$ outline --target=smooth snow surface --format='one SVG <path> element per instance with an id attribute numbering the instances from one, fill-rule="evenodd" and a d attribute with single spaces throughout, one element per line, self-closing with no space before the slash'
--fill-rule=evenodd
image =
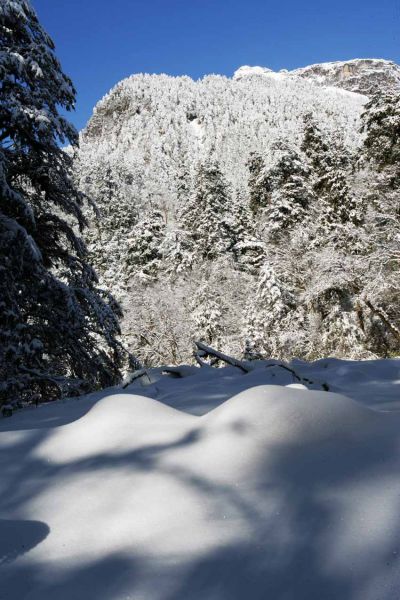
<path id="1" fill-rule="evenodd" d="M 82 398 L 24 410 L 0 421 L 0 600 L 349 600 L 397 600 L 400 587 L 400 416 L 399 411 L 400 359 L 358 362 L 327 359 L 310 364 L 296 361 L 290 365 L 299 377 L 269 362 L 260 363 L 248 375 L 233 367 L 221 369 L 174 368 L 174 378 L 154 369 L 125 389 L 108 390 Z"/>

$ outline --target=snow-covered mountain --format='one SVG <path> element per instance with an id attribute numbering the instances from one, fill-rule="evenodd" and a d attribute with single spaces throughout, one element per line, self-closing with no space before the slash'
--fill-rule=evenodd
<path id="1" fill-rule="evenodd" d="M 315 82 L 321 85 L 338 87 L 350 91 L 368 95 L 376 91 L 393 90 L 400 90 L 400 67 L 392 61 L 381 59 L 354 59 L 347 61 L 339 61 L 316 64 L 290 71 L 286 70 L 275 72 L 268 68 L 257 66 L 253 67 L 243 66 L 235 72 L 234 79 L 239 80 L 256 76 L 260 76 L 265 78 L 281 80 L 285 78 L 296 79 L 300 78 Z"/>
<path id="2" fill-rule="evenodd" d="M 365 136 L 360 121 L 369 97 L 355 91 L 371 91 L 378 81 L 390 91 L 398 80 L 400 68 L 389 61 L 364 59 L 276 73 L 264 67 L 241 67 L 232 78 L 211 74 L 196 82 L 188 77 L 138 74 L 121 81 L 98 103 L 83 133 L 74 171 L 82 191 L 95 199 L 101 211 L 101 218 L 89 233 L 88 242 L 100 280 L 125 306 L 124 337 L 134 351 L 151 362 L 181 362 L 190 358 L 192 338 L 201 337 L 236 355 L 243 351 L 248 337 L 261 328 L 270 339 L 281 338 L 263 351 L 281 356 L 315 357 L 321 352 L 344 356 L 369 356 L 372 346 L 359 322 L 358 303 L 366 292 L 366 273 L 376 296 L 373 269 L 359 258 L 367 252 L 367 230 L 361 227 L 367 211 L 364 200 L 372 188 L 367 175 L 354 166 Z M 396 239 L 392 231 L 386 239 Z"/>

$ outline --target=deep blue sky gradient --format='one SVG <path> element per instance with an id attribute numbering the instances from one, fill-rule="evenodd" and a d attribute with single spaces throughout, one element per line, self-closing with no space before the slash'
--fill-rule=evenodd
<path id="1" fill-rule="evenodd" d="M 400 0 L 311 0 L 307 2 L 298 0 L 37 0 L 31 0 L 42 23 L 55 42 L 57 55 L 65 71 L 72 79 L 78 91 L 77 111 L 70 118 L 79 129 L 85 125 L 96 102 L 123 78 L 137 72 L 166 73 L 173 75 L 186 74 L 196 79 L 211 72 L 230 75 L 241 65 L 261 65 L 277 70 L 284 68 L 291 69 L 318 62 L 365 57 L 388 58 L 400 64 Z"/>

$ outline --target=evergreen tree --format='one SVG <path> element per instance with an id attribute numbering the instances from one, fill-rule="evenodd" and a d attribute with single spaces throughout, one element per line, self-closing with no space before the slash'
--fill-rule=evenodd
<path id="1" fill-rule="evenodd" d="M 303 135 L 303 139 L 300 148 L 302 152 L 306 155 L 310 162 L 312 168 L 317 172 L 322 174 L 325 170 L 327 165 L 325 164 L 330 161 L 329 151 L 329 147 L 325 139 L 322 135 L 321 131 L 316 122 L 312 113 L 307 113 L 303 119 L 304 128 Z"/>
<path id="2" fill-rule="evenodd" d="M 253 214 L 250 209 L 249 203 L 243 190 L 238 190 L 234 196 L 232 201 L 230 213 L 226 220 L 226 225 L 230 241 L 230 245 L 229 249 L 233 254 L 237 267 L 251 273 L 256 274 L 265 258 L 265 245 L 257 235 Z"/>
<path id="3" fill-rule="evenodd" d="M 226 220 L 230 206 L 230 198 L 228 188 L 218 164 L 210 160 L 200 165 L 198 169 L 194 183 L 194 190 L 187 204 L 183 209 L 180 219 L 181 226 L 190 234 L 197 252 L 205 259 L 213 259 L 229 247 L 229 237 L 227 229 Z"/>
<path id="4" fill-rule="evenodd" d="M 313 196 L 311 188 L 308 181 L 309 176 L 309 172 L 296 152 L 291 150 L 285 150 L 275 166 L 269 171 L 267 176 L 270 182 L 271 193 L 268 206 L 266 212 L 266 217 L 268 221 L 268 228 L 273 233 L 278 233 L 288 229 L 301 222 L 302 224 L 307 219 L 309 206 Z"/>
<path id="5" fill-rule="evenodd" d="M 311 356 L 330 356 L 335 355 L 351 357 L 356 356 L 366 358 L 370 356 L 367 349 L 368 345 L 365 333 L 365 324 L 360 322 L 359 313 L 357 309 L 357 297 L 351 287 L 342 281 L 338 284 L 329 286 L 323 289 L 323 281 L 312 290 L 313 299 L 308 306 L 308 334 L 309 352 Z M 321 280 L 325 274 L 321 273 Z"/>
<path id="6" fill-rule="evenodd" d="M 134 275 L 138 275 L 146 279 L 150 279 L 154 278 L 160 268 L 163 257 L 163 244 L 165 237 L 165 223 L 164 218 L 161 212 L 157 210 L 153 210 L 140 221 L 131 231 L 131 237 L 127 239 L 127 248 L 123 272 L 127 281 Z"/>
<path id="7" fill-rule="evenodd" d="M 264 161 L 259 155 L 253 154 L 248 164 L 250 172 L 249 182 L 250 206 L 255 215 L 262 210 L 262 215 L 266 222 L 269 232 L 274 235 L 290 228 L 307 218 L 307 214 L 312 195 L 312 191 L 308 181 L 310 172 L 304 165 L 297 152 L 284 146 L 280 141 L 273 146 L 274 154 L 278 156 L 273 167 L 266 167 Z"/>
<path id="8" fill-rule="evenodd" d="M 322 206 L 319 212 L 322 227 L 328 232 L 335 231 L 348 223 L 358 226 L 362 221 L 362 206 L 352 193 L 348 182 L 351 165 L 351 157 L 339 139 L 330 138 L 322 133 L 311 114 L 307 114 L 304 118 L 304 134 L 301 149 L 309 160 L 312 173 L 313 190 Z"/>
<path id="9" fill-rule="evenodd" d="M 196 262 L 196 249 L 191 235 L 187 230 L 177 229 L 173 231 L 167 231 L 163 244 L 164 268 L 166 273 L 170 275 L 177 275 L 182 274 L 192 269 Z"/>
<path id="10" fill-rule="evenodd" d="M 59 114 L 59 106 L 69 111 L 74 107 L 75 91 L 70 79 L 63 73 L 54 52 L 53 43 L 41 26 L 29 0 L 3 0 L 0 7 L 1 50 L 0 55 L 0 363 L 0 401 L 32 397 L 48 399 L 58 394 L 112 384 L 118 379 L 122 355 L 115 337 L 119 330 L 115 303 L 106 293 L 96 288 L 96 275 L 86 260 L 87 252 L 83 242 L 75 233 L 75 227 L 83 228 L 86 224 L 82 211 L 82 196 L 76 189 L 70 174 L 71 156 L 60 148 L 60 143 L 77 144 L 77 131 Z"/>
<path id="11" fill-rule="evenodd" d="M 255 214 L 261 209 L 266 207 L 269 203 L 271 191 L 271 186 L 270 181 L 267 175 L 266 167 L 264 159 L 259 154 L 252 152 L 247 163 L 249 171 L 249 178 L 248 182 L 250 202 L 250 209 Z"/>
<path id="12" fill-rule="evenodd" d="M 204 284 L 199 290 L 193 303 L 193 314 L 192 318 L 194 326 L 194 333 L 196 341 L 202 341 L 209 345 L 220 346 L 222 330 L 222 313 L 220 303 L 214 292 L 209 285 Z"/>
<path id="13" fill-rule="evenodd" d="M 113 165 L 108 162 L 97 166 L 101 169 L 100 186 L 92 196 L 99 211 L 98 225 L 100 230 L 100 237 L 103 241 L 112 238 L 116 228 L 123 233 L 128 233 L 138 220 L 139 210 L 139 204 L 137 199 L 133 193 L 129 190 L 130 183 L 133 177 L 132 169 L 128 169 L 124 163 L 120 162 L 116 165 Z"/>
<path id="14" fill-rule="evenodd" d="M 176 176 L 176 181 L 177 199 L 181 206 L 183 206 L 188 203 L 190 197 L 191 191 L 191 180 L 190 171 L 187 165 L 188 158 L 185 155 L 180 161 L 178 170 Z"/>
<path id="15" fill-rule="evenodd" d="M 99 156 L 89 175 L 85 175 L 85 169 L 79 164 L 75 164 L 75 174 L 80 183 L 81 190 L 95 202 L 94 211 L 92 206 L 87 207 L 85 214 L 90 226 L 84 231 L 85 239 L 89 252 L 89 258 L 99 277 L 100 283 L 109 290 L 120 300 L 126 292 L 126 273 L 122 271 L 125 263 L 127 248 L 126 240 L 130 235 L 138 220 L 140 205 L 137 192 L 133 189 L 132 182 L 135 175 L 135 168 L 128 169 L 124 161 L 120 160 L 117 164 L 103 156 Z M 120 243 L 123 235 L 124 242 Z"/>
<path id="16" fill-rule="evenodd" d="M 400 287 L 400 271 L 399 267 L 400 247 L 400 102 L 398 94 L 376 94 L 365 106 L 365 110 L 362 116 L 362 130 L 365 135 L 359 166 L 364 183 L 365 203 L 369 206 L 365 226 L 368 245 L 368 253 L 366 260 L 363 297 L 371 314 L 369 330 L 370 336 L 369 341 L 374 351 L 382 355 L 389 352 L 398 354 L 400 339 L 400 305 L 398 291 Z"/>
<path id="17" fill-rule="evenodd" d="M 362 116 L 362 129 L 366 134 L 364 145 L 364 156 L 375 163 L 380 171 L 386 171 L 388 184 L 394 189 L 400 188 L 400 95 L 393 92 L 394 93 L 376 94 L 365 106 L 365 110 Z"/>
<path id="18" fill-rule="evenodd" d="M 294 300 L 291 294 L 277 276 L 269 263 L 265 262 L 261 269 L 255 293 L 248 305 L 245 318 L 246 357 L 263 355 L 269 357 L 279 357 L 283 354 L 281 341 L 283 333 L 287 325 L 286 321 L 290 312 L 294 307 Z"/>
<path id="19" fill-rule="evenodd" d="M 164 266 L 166 273 L 176 275 L 192 269 L 196 256 L 196 246 L 193 239 L 192 230 L 193 224 L 191 211 L 194 207 L 191 203 L 192 193 L 192 185 L 190 171 L 186 163 L 188 156 L 184 155 L 179 162 L 179 167 L 176 176 L 176 193 L 177 199 L 176 220 L 175 227 L 167 231 L 163 247 L 165 262 Z"/>

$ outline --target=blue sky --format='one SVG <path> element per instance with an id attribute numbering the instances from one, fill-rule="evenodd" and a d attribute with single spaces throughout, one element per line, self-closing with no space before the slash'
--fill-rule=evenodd
<path id="1" fill-rule="evenodd" d="M 78 92 L 77 111 L 70 118 L 79 129 L 85 125 L 97 101 L 123 78 L 137 72 L 183 74 L 198 78 L 208 73 L 221 73 L 229 76 L 240 66 L 245 64 L 266 66 L 276 70 L 283 68 L 290 69 L 318 62 L 364 57 L 387 58 L 400 63 L 400 0 L 332 0 L 328 1 L 272 0 L 32 0 L 41 22 L 56 43 L 56 51 L 65 71 L 73 80 Z"/>

